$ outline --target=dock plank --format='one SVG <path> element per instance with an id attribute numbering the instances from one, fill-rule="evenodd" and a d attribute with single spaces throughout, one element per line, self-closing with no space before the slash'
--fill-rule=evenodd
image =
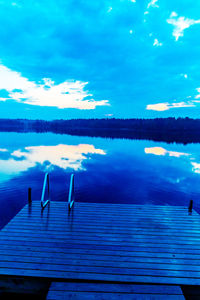
<path id="1" fill-rule="evenodd" d="M 85 283 L 63 282 L 52 282 L 49 292 L 46 299 L 162 299 L 166 296 L 171 299 L 184 299 L 180 286 L 159 285 L 161 286 L 153 285 L 147 285 L 125 284 L 119 284 Z"/>
<path id="2" fill-rule="evenodd" d="M 40 202 L 36 201 L 30 206 L 26 206 L 0 231 L 0 275 L 25 276 L 70 280 L 92 280 L 147 283 L 152 284 L 200 284 L 200 222 L 199 215 L 194 211 L 192 215 L 188 215 L 187 209 L 183 207 L 145 206 L 113 204 L 98 204 L 76 203 L 74 208 L 69 215 L 66 202 L 52 202 L 41 212 Z M 81 296 L 85 291 L 79 291 Z M 74 291 L 65 291 L 69 293 Z"/>

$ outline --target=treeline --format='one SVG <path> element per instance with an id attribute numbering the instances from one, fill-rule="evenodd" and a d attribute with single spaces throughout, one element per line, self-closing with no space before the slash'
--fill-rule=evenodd
<path id="1" fill-rule="evenodd" d="M 41 120 L 10 119 L 0 119 L 0 131 L 32 132 L 50 132 L 75 135 L 93 136 L 97 136 L 115 138 L 149 139 L 159 141 L 187 143 L 196 142 L 194 143 L 200 142 L 200 119 L 182 118 L 167 118 L 145 119 L 116 119 L 82 119 L 60 120 L 47 121 Z"/>

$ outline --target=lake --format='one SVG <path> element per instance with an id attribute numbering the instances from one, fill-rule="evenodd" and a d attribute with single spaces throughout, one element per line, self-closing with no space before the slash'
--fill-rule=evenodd
<path id="1" fill-rule="evenodd" d="M 87 202 L 122 203 L 164 205 L 181 205 L 188 206 L 190 199 L 194 199 L 194 208 L 199 209 L 200 191 L 200 144 L 170 144 L 143 140 L 111 139 L 73 136 L 49 133 L 22 133 L 0 132 L 0 203 L 1 207 L 0 214 L 0 226 L 5 225 L 27 202 L 27 193 L 28 187 L 32 188 L 32 199 L 40 201 L 45 171 L 50 173 L 51 201 L 67 201 L 71 173 L 75 173 L 75 191 L 76 201 Z"/>

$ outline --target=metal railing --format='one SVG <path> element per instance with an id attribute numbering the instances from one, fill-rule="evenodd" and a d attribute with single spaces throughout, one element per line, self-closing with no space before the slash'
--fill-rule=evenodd
<path id="1" fill-rule="evenodd" d="M 69 210 L 71 209 L 74 203 L 75 199 L 74 184 L 74 174 L 71 175 L 70 184 L 69 191 L 68 202 L 68 206 Z"/>
<path id="2" fill-rule="evenodd" d="M 50 192 L 49 179 L 49 175 L 50 174 L 46 173 L 44 179 L 43 187 L 42 191 L 41 200 L 41 207 L 44 208 L 45 208 L 45 206 L 49 203 L 50 199 Z M 45 195 L 46 187 L 47 185 L 47 200 L 45 200 Z"/>

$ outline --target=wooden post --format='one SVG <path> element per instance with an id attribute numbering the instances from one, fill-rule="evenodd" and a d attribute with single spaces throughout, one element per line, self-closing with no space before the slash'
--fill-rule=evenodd
<path id="1" fill-rule="evenodd" d="M 188 211 L 191 215 L 192 212 L 193 206 L 193 200 L 190 200 L 189 207 L 188 206 Z"/>
<path id="2" fill-rule="evenodd" d="M 29 186 L 28 191 L 28 203 L 30 204 L 32 201 L 31 192 L 32 190 Z"/>

